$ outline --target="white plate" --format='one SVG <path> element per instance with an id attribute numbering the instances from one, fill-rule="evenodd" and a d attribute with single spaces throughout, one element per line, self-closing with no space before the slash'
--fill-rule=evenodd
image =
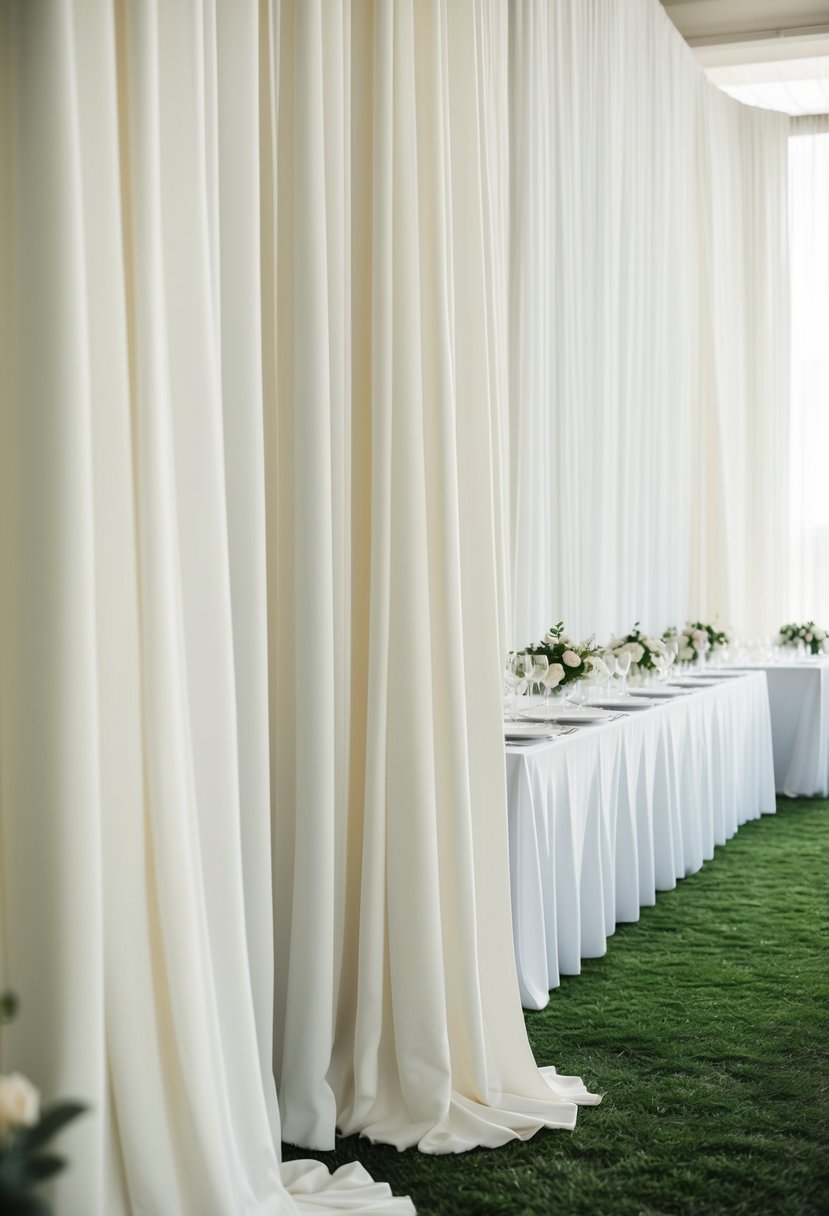
<path id="1" fill-rule="evenodd" d="M 543 741 L 554 737 L 559 733 L 555 726 L 531 722 L 520 722 L 516 723 L 504 723 L 504 735 L 506 743 L 519 743 Z"/>
<path id="2" fill-rule="evenodd" d="M 712 681 L 727 679 L 740 678 L 746 673 L 742 671 L 706 671 L 697 675 L 690 673 L 686 676 L 680 678 L 685 678 L 697 680 Z"/>
<path id="3" fill-rule="evenodd" d="M 612 711 L 614 710 L 626 712 L 629 710 L 635 710 L 646 709 L 650 707 L 650 702 L 643 697 L 629 697 L 610 699 L 591 698 L 588 704 L 592 707 L 597 707 Z"/>
<path id="4" fill-rule="evenodd" d="M 633 697 L 652 698 L 669 698 L 687 695 L 684 689 L 673 688 L 659 687 L 649 687 L 638 689 L 631 689 L 629 695 Z"/>
<path id="5" fill-rule="evenodd" d="M 576 724 L 603 721 L 611 716 L 605 709 L 582 706 L 574 706 L 569 708 L 555 709 L 551 710 L 547 720 L 554 723 L 565 724 Z"/>

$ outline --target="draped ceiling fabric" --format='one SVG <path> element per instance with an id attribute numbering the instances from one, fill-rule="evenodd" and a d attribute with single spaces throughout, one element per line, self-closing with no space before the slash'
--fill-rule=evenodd
<path id="1" fill-rule="evenodd" d="M 721 120 L 655 1 L 322 3 L 317 0 L 69 0 L 0 5 L 0 463 L 0 710 L 1 978 L 20 991 L 24 1014 L 6 1035 L 4 1065 L 32 1074 L 47 1095 L 85 1098 L 93 1108 L 63 1142 L 73 1167 L 57 1184 L 58 1211 L 73 1216 L 412 1210 L 356 1168 L 333 1175 L 307 1163 L 279 1166 L 278 1136 L 324 1148 L 340 1129 L 441 1153 L 573 1125 L 578 1103 L 594 1101 L 578 1080 L 537 1070 L 526 1040 L 512 959 L 499 666 L 511 630 L 532 632 L 558 610 L 586 628 L 616 628 L 634 614 L 734 609 L 740 588 L 722 573 L 739 542 L 697 509 L 704 466 L 726 517 L 748 462 L 732 457 L 756 410 L 746 362 L 775 312 L 743 308 L 745 291 L 774 281 L 775 266 L 758 267 L 760 230 L 773 225 L 775 123 L 758 124 L 744 152 L 737 109 Z"/>
<path id="2" fill-rule="evenodd" d="M 618 4 L 608 0 L 517 0 L 511 7 L 510 513 L 512 614 L 508 631 L 512 644 L 526 644 L 561 616 L 579 634 L 627 630 L 636 619 L 655 631 L 698 614 L 748 632 L 775 630 L 782 620 L 784 590 L 774 555 L 785 540 L 787 403 L 786 118 L 741 107 L 707 82 L 660 5 L 644 0 Z"/>

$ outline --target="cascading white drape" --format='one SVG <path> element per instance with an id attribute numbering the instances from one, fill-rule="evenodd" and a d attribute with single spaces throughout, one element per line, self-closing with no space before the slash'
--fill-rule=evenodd
<path id="1" fill-rule="evenodd" d="M 829 494 L 820 458 L 829 448 L 829 116 L 822 120 L 794 121 L 789 146 L 789 194 L 792 290 L 791 447 L 790 451 L 791 491 L 787 551 L 789 555 L 788 587 L 785 620 L 813 619 L 822 624 L 829 620 Z"/>
<path id="2" fill-rule="evenodd" d="M 578 1101 L 593 1101 L 574 1078 L 541 1077 L 531 1058 L 521 1018 L 511 945 L 499 690 L 499 409 L 505 368 L 503 190 L 506 125 L 506 7 L 402 2 L 394 5 L 284 5 L 276 10 L 272 39 L 275 266 L 275 294 L 265 305 L 277 355 L 269 396 L 269 559 L 277 986 L 275 1057 L 286 1138 L 315 1147 L 331 1147 L 336 1126 L 398 1145 L 445 1153 L 531 1134 L 542 1125 L 573 1126 Z"/>
<path id="3" fill-rule="evenodd" d="M 20 994 L 23 1014 L 7 1036 L 7 1063 L 33 1077 L 48 1096 L 82 1097 L 92 1108 L 62 1145 L 73 1164 L 57 1185 L 57 1211 L 97 1216 L 361 1211 L 411 1212 L 358 1167 L 330 1175 L 315 1162 L 279 1166 L 279 1112 L 271 1066 L 272 960 L 265 587 L 263 419 L 259 317 L 258 12 L 235 1 L 223 4 L 3 5 L 3 185 L 3 307 L 15 321 L 2 387 L 4 522 L 2 621 L 2 902 L 6 980 Z"/>
<path id="4" fill-rule="evenodd" d="M 783 594 L 774 559 L 784 535 L 786 402 L 785 118 L 738 106 L 707 82 L 659 4 L 644 0 L 619 5 L 606 0 L 526 0 L 512 6 L 511 119 L 511 571 L 513 644 L 534 640 L 560 615 L 575 632 L 605 635 L 641 620 L 647 629 L 661 629 L 698 613 L 752 631 L 777 624 Z"/>

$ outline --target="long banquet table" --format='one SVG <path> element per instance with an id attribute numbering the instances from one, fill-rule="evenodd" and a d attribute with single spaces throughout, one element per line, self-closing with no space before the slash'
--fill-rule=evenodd
<path id="1" fill-rule="evenodd" d="M 789 796 L 829 796 L 829 658 L 808 658 L 803 660 L 751 665 L 749 669 L 763 670 L 767 676 L 772 728 L 776 791 Z"/>
<path id="2" fill-rule="evenodd" d="M 672 889 L 681 878 L 694 872 L 745 822 L 776 810 L 768 695 L 765 672 L 754 672 L 695 687 L 692 691 L 608 722 L 578 728 L 576 733 L 532 746 L 507 747 L 510 867 L 515 951 L 522 1000 L 526 1008 L 543 1009 L 562 974 L 579 974 L 581 958 L 601 957 L 617 922 L 637 921 L 640 907 L 654 904 L 657 891 Z"/>

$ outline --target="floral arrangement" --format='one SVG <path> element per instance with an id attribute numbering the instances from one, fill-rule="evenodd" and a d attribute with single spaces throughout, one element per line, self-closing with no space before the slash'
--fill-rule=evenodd
<path id="1" fill-rule="evenodd" d="M 828 650 L 826 631 L 816 625 L 814 621 L 809 621 L 803 624 L 788 624 L 781 627 L 779 633 L 782 646 L 797 646 L 801 641 L 811 654 L 815 655 Z"/>
<path id="2" fill-rule="evenodd" d="M 44 1150 L 44 1146 L 68 1123 L 83 1112 L 86 1107 L 76 1102 L 61 1102 L 42 1109 L 39 1091 L 20 1072 L 0 1076 L 0 1211 L 5 1216 L 50 1216 L 50 1208 L 37 1194 L 35 1188 L 62 1170 L 67 1162 L 59 1156 Z M 11 1021 L 17 1010 L 17 1001 L 12 993 L 1 993 L 0 998 L 0 1022 Z"/>
<path id="3" fill-rule="evenodd" d="M 703 654 L 725 647 L 731 643 L 732 637 L 728 630 L 716 628 L 713 624 L 701 622 L 688 622 L 681 632 L 672 627 L 664 632 L 663 639 L 667 641 L 675 637 L 679 643 L 677 662 L 692 664 L 698 663 Z"/>
<path id="4" fill-rule="evenodd" d="M 628 652 L 631 656 L 631 665 L 642 671 L 657 671 L 657 665 L 654 661 L 654 655 L 665 655 L 668 649 L 665 641 L 647 634 L 643 634 L 639 628 L 639 622 L 636 622 L 630 632 L 621 638 L 611 637 L 604 649 L 604 656 L 615 656 L 623 652 Z"/>
<path id="5" fill-rule="evenodd" d="M 560 621 L 549 629 L 539 643 L 523 648 L 529 653 L 547 656 L 549 667 L 542 680 L 542 687 L 551 690 L 580 679 L 590 674 L 600 654 L 600 650 L 593 636 L 582 642 L 575 642 L 564 633 L 564 622 Z"/>

